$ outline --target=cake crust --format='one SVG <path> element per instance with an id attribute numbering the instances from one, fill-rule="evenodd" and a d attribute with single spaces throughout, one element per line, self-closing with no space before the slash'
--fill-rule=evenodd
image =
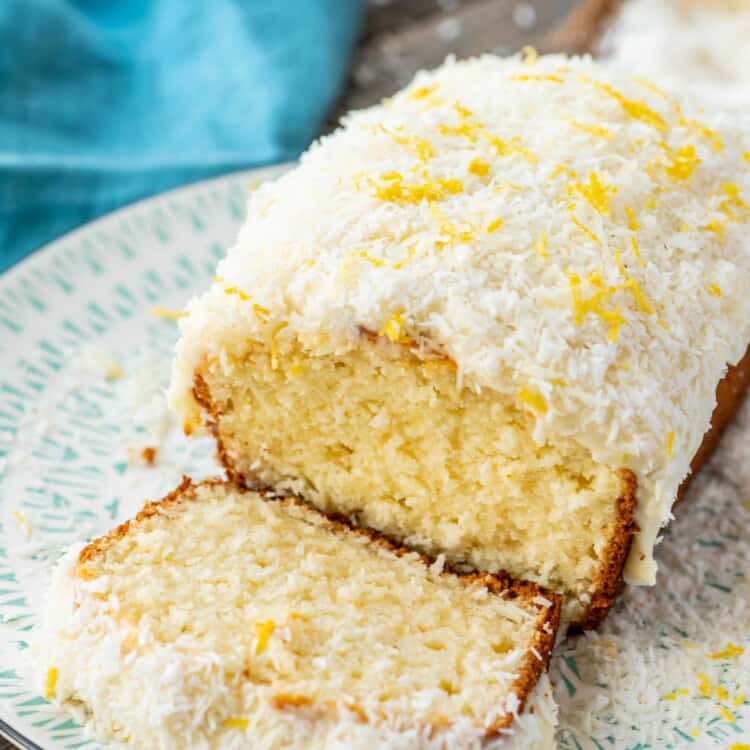
<path id="1" fill-rule="evenodd" d="M 504 573 L 465 572 L 445 563 L 440 575 L 455 576 L 466 586 L 480 585 L 493 594 L 512 600 L 517 599 L 538 612 L 534 625 L 535 631 L 532 644 L 525 654 L 519 674 L 509 689 L 518 697 L 518 713 L 523 712 L 531 694 L 540 677 L 548 668 L 560 620 L 561 597 L 532 582 L 519 581 Z M 76 576 L 86 579 L 86 564 L 105 554 L 114 543 L 125 537 L 146 520 L 160 514 L 168 507 L 193 500 L 198 490 L 205 487 L 228 487 L 239 492 L 250 491 L 240 482 L 213 477 L 194 484 L 189 476 L 183 476 L 181 484 L 158 501 L 147 501 L 141 511 L 132 519 L 126 521 L 105 535 L 94 540 L 80 551 L 76 565 Z M 320 512 L 299 498 L 288 496 L 281 497 L 267 490 L 252 490 L 253 494 L 261 495 L 266 501 L 297 506 L 311 515 L 326 519 L 329 530 L 340 535 L 355 535 L 363 538 L 396 556 L 415 555 L 427 568 L 435 564 L 435 559 L 389 539 L 376 531 L 356 527 L 344 515 Z M 328 714 L 331 706 L 317 706 L 310 696 L 278 694 L 274 700 L 278 708 Z M 486 729 L 486 737 L 490 740 L 512 724 L 513 715 L 508 713 Z M 350 710 L 365 722 L 366 718 L 363 710 L 355 704 Z M 429 726 L 435 730 L 443 729 L 451 723 L 437 721 Z"/>

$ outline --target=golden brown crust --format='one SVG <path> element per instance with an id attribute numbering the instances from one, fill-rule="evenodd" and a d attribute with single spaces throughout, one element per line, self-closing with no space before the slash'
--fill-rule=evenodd
<path id="1" fill-rule="evenodd" d="M 691 463 L 690 472 L 681 485 L 677 495 L 676 502 L 682 500 L 694 476 L 710 458 L 717 446 L 724 431 L 732 421 L 743 401 L 750 387 L 750 345 L 742 359 L 735 365 L 728 368 L 726 374 L 717 387 L 716 396 L 716 405 L 711 418 L 710 428 L 705 434 L 701 444 Z"/>
<path id="2" fill-rule="evenodd" d="M 573 630 L 589 630 L 597 628 L 606 617 L 623 585 L 622 574 L 631 546 L 633 535 L 637 528 L 634 518 L 637 501 L 637 478 L 631 470 L 621 468 L 617 471 L 621 479 L 621 488 L 617 503 L 617 515 L 614 528 L 602 556 L 602 565 L 590 602 L 580 619 L 571 625 Z"/>
<path id="3" fill-rule="evenodd" d="M 245 486 L 243 478 L 234 468 L 233 463 L 230 459 L 222 440 L 219 428 L 220 413 L 213 401 L 208 387 L 200 372 L 200 364 L 194 374 L 193 397 L 198 405 L 202 408 L 205 416 L 205 425 L 211 432 L 216 442 L 218 460 L 224 468 L 228 479 L 240 485 Z"/>
<path id="4" fill-rule="evenodd" d="M 485 572 L 465 573 L 446 564 L 440 575 L 454 576 L 467 586 L 481 585 L 494 594 L 510 599 L 521 599 L 528 606 L 538 610 L 535 626 L 536 630 L 532 645 L 539 658 L 530 652 L 526 654 L 521 672 L 511 688 L 520 701 L 519 712 L 523 709 L 542 672 L 547 669 L 559 622 L 562 598 L 534 583 L 514 580 L 505 573 L 492 574 Z M 243 484 L 218 478 L 206 479 L 196 484 L 185 475 L 179 486 L 158 501 L 147 501 L 135 518 L 127 521 L 105 535 L 93 541 L 80 552 L 75 573 L 85 579 L 90 578 L 90 572 L 85 566 L 97 557 L 105 554 L 116 541 L 124 537 L 138 525 L 151 517 L 162 514 L 165 508 L 195 499 L 198 488 L 208 486 L 227 487 L 238 492 L 251 492 Z M 357 535 L 399 557 L 408 555 L 420 560 L 427 568 L 434 564 L 434 559 L 395 542 L 373 530 L 357 527 L 347 518 L 338 514 L 321 512 L 299 498 L 290 496 L 279 497 L 268 491 L 251 490 L 268 501 L 291 505 L 304 509 L 305 513 L 324 520 L 333 533 Z M 315 709 L 315 700 L 305 695 L 278 694 L 274 699 L 276 707 L 287 709 L 296 708 Z M 513 716 L 508 714 L 485 730 L 488 737 L 496 735 L 511 724 Z M 443 716 L 430 723 L 430 728 L 439 731 L 449 725 Z M 363 718 L 364 712 L 357 705 L 347 706 L 347 710 Z M 549 607 L 534 599 L 540 597 L 549 602 Z M 329 714 L 330 707 L 319 707 Z"/>
<path id="5" fill-rule="evenodd" d="M 81 568 L 88 562 L 105 553 L 114 542 L 126 536 L 132 527 L 140 523 L 147 518 L 160 513 L 160 508 L 183 499 L 184 493 L 192 487 L 192 482 L 189 477 L 183 476 L 181 484 L 157 502 L 147 501 L 142 509 L 135 517 L 124 522 L 103 536 L 95 539 L 82 549 L 79 555 L 77 565 L 77 575 L 84 578 L 89 574 L 85 573 L 81 576 Z"/>

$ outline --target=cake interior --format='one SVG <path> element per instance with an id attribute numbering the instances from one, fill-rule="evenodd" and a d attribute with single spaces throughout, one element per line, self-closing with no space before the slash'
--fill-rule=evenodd
<path id="1" fill-rule="evenodd" d="M 576 622 L 599 587 L 612 543 L 623 527 L 617 503 L 623 491 L 622 473 L 593 461 L 588 451 L 571 440 L 537 446 L 531 437 L 532 419 L 526 406 L 486 389 L 481 392 L 459 387 L 453 362 L 443 357 L 422 360 L 403 346 L 363 337 L 361 346 L 343 355 L 315 355 L 294 342 L 271 349 L 256 345 L 239 354 L 201 361 L 195 394 L 215 419 L 226 462 L 248 482 L 297 493 L 327 511 L 336 511 L 431 554 L 445 552 L 449 558 L 488 571 L 503 570 L 567 595 L 566 617 Z"/>
<path id="2" fill-rule="evenodd" d="M 116 602 L 116 618 L 125 633 L 122 649 L 144 658 L 166 645 L 190 656 L 191 664 L 211 672 L 208 682 L 223 684 L 220 714 L 213 719 L 230 728 L 246 726 L 248 714 L 257 703 L 281 710 L 304 710 L 308 718 L 350 711 L 359 720 L 401 716 L 424 723 L 448 725 L 460 717 L 484 728 L 511 722 L 504 704 L 525 664 L 539 624 L 540 607 L 528 601 L 489 593 L 486 586 L 429 568 L 415 553 L 398 556 L 377 542 L 336 526 L 293 501 L 268 501 L 253 493 L 225 489 L 222 485 L 199 485 L 189 501 L 163 504 L 161 512 L 142 519 L 98 552 L 84 555 L 78 565 L 78 577 L 99 583 L 96 596 L 108 606 Z M 181 689 L 192 690 L 187 676 Z"/>

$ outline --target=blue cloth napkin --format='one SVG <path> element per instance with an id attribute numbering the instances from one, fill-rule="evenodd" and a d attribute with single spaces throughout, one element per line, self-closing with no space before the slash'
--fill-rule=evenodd
<path id="1" fill-rule="evenodd" d="M 92 218 L 134 200 L 192 180 L 232 170 L 294 158 L 315 138 L 343 83 L 361 19 L 362 0 L 0 0 L 0 271 L 52 238 Z"/>

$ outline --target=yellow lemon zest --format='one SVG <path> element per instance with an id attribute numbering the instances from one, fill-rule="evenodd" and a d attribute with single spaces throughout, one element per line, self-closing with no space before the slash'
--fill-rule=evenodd
<path id="1" fill-rule="evenodd" d="M 582 282 L 577 273 L 569 273 L 569 280 L 573 302 L 574 321 L 576 325 L 580 326 L 588 313 L 593 313 L 611 326 L 607 337 L 614 342 L 617 338 L 619 330 L 625 319 L 617 308 L 611 310 L 604 308 L 602 304 L 612 292 L 616 291 L 616 287 L 605 287 L 599 272 L 591 272 L 587 277 L 587 281 L 598 290 L 589 297 L 584 299 L 581 289 Z"/>
<path id="2" fill-rule="evenodd" d="M 534 248 L 539 255 L 545 260 L 549 258 L 547 251 L 546 251 L 548 236 L 546 231 L 543 231 L 534 246 Z"/>
<path id="3" fill-rule="evenodd" d="M 708 285 L 708 289 L 711 294 L 717 297 L 722 297 L 722 291 L 720 286 L 713 282 Z"/>
<path id="4" fill-rule="evenodd" d="M 715 151 L 720 152 L 724 150 L 724 142 L 720 133 L 706 126 L 695 119 L 690 119 L 686 118 L 679 103 L 674 100 L 673 104 L 677 113 L 680 125 L 707 140 Z"/>
<path id="5" fill-rule="evenodd" d="M 405 333 L 405 323 L 401 315 L 397 313 L 390 318 L 379 332 L 379 336 L 384 336 L 394 343 L 408 343 L 412 339 Z"/>
<path id="6" fill-rule="evenodd" d="M 416 250 L 416 245 L 412 245 L 412 246 L 408 251 L 406 256 L 400 261 L 391 264 L 393 269 L 398 270 L 404 267 L 406 263 L 414 257 Z"/>
<path id="7" fill-rule="evenodd" d="M 697 738 L 700 734 L 700 729 L 696 727 L 693 727 L 690 732 L 690 733 L 693 738 Z"/>
<path id="8" fill-rule="evenodd" d="M 707 224 L 702 227 L 702 229 L 716 234 L 722 244 L 724 243 L 726 236 L 726 222 L 714 217 Z"/>
<path id="9" fill-rule="evenodd" d="M 548 74 L 518 74 L 510 76 L 509 80 L 516 81 L 543 81 L 559 83 L 564 83 L 564 79 L 558 75 Z"/>
<path id="10" fill-rule="evenodd" d="M 735 723 L 735 718 L 733 714 L 726 708 L 722 706 L 718 706 L 717 709 L 718 711 L 727 722 L 731 723 Z"/>
<path id="11" fill-rule="evenodd" d="M 435 83 L 429 85 L 416 88 L 408 94 L 408 98 L 418 101 L 430 97 L 438 89 L 439 85 L 436 81 Z"/>
<path id="12" fill-rule="evenodd" d="M 530 406 L 535 410 L 542 414 L 546 414 L 548 410 L 547 403 L 542 394 L 538 390 L 525 387 L 521 387 L 518 392 L 518 398 L 525 403 Z"/>
<path id="13" fill-rule="evenodd" d="M 392 138 L 398 143 L 412 149 L 422 161 L 427 161 L 435 154 L 431 143 L 421 136 L 404 134 L 400 131 L 404 128 L 398 128 L 390 130 L 381 124 L 377 127 Z"/>
<path id="14" fill-rule="evenodd" d="M 611 212 L 609 207 L 610 195 L 616 194 L 616 187 L 608 185 L 597 173 L 593 172 L 589 174 L 589 182 L 586 184 L 579 182 L 574 182 L 569 185 L 569 192 L 575 191 L 581 194 L 590 204 L 596 211 L 605 216 L 609 216 Z"/>
<path id="15" fill-rule="evenodd" d="M 737 742 L 731 745 L 728 750 L 750 750 L 750 744 Z"/>
<path id="16" fill-rule="evenodd" d="M 637 231 L 640 229 L 640 225 L 637 219 L 636 214 L 633 208 L 629 206 L 626 206 L 625 209 L 628 221 L 628 228 L 632 231 Z"/>
<path id="17" fill-rule="evenodd" d="M 32 535 L 32 526 L 28 521 L 24 514 L 17 510 L 13 510 L 12 515 L 16 521 L 23 529 L 26 534 L 26 536 L 30 538 Z"/>
<path id="18" fill-rule="evenodd" d="M 700 681 L 699 684 L 699 691 L 703 697 L 709 698 L 712 697 L 713 691 L 713 686 L 709 677 L 705 673 L 699 672 L 698 675 Z"/>
<path id="19" fill-rule="evenodd" d="M 381 174 L 381 184 L 371 181 L 372 185 L 375 189 L 374 196 L 386 202 L 419 204 L 423 201 L 432 202 L 441 201 L 449 195 L 463 193 L 463 183 L 456 178 L 446 179 L 434 179 L 424 176 L 424 181 L 420 183 L 404 183 L 403 178 L 398 172 Z"/>
<path id="20" fill-rule="evenodd" d="M 463 122 L 456 126 L 440 125 L 440 131 L 442 135 L 456 135 L 465 137 L 473 142 L 476 141 L 478 128 L 480 127 L 476 124 Z"/>
<path id="21" fill-rule="evenodd" d="M 639 263 L 644 268 L 646 264 L 640 253 L 638 243 L 636 237 L 633 235 L 631 235 L 630 240 L 633 251 Z"/>
<path id="22" fill-rule="evenodd" d="M 538 60 L 539 56 L 537 51 L 534 47 L 526 45 L 522 48 L 523 62 L 526 65 L 533 65 Z"/>
<path id="23" fill-rule="evenodd" d="M 506 181 L 495 188 L 493 192 L 499 193 L 507 189 L 513 190 L 515 191 L 519 191 L 523 190 L 522 186 L 513 183 Z"/>
<path id="24" fill-rule="evenodd" d="M 621 259 L 621 251 L 617 248 L 614 254 L 616 264 L 620 273 L 624 277 L 625 281 L 621 288 L 631 291 L 640 310 L 648 315 L 656 313 L 653 307 L 648 301 L 640 288 L 639 282 L 628 273 Z"/>
<path id="25" fill-rule="evenodd" d="M 239 718 L 229 718 L 224 721 L 224 726 L 228 728 L 242 729 L 246 729 L 249 723 L 248 720 Z"/>
<path id="26" fill-rule="evenodd" d="M 729 642 L 724 650 L 707 655 L 712 659 L 717 660 L 732 658 L 743 655 L 745 650 L 743 647 L 735 645 L 731 642 Z"/>
<path id="27" fill-rule="evenodd" d="M 687 144 L 674 151 L 665 144 L 663 144 L 667 150 L 671 161 L 665 167 L 665 171 L 670 178 L 675 181 L 684 181 L 690 179 L 694 171 L 701 161 L 693 144 Z"/>
<path id="28" fill-rule="evenodd" d="M 674 431 L 670 431 L 667 436 L 666 443 L 666 451 L 668 460 L 671 460 L 673 455 L 673 447 L 675 435 Z"/>
<path id="29" fill-rule="evenodd" d="M 578 179 L 578 175 L 576 171 L 570 167 L 566 165 L 562 164 L 558 164 L 550 175 L 550 179 L 554 178 L 561 174 L 565 174 L 573 179 Z"/>
<path id="30" fill-rule="evenodd" d="M 580 221 L 576 217 L 571 211 L 570 213 L 571 221 L 583 232 L 598 245 L 602 245 L 600 238 L 591 230 Z"/>
<path id="31" fill-rule="evenodd" d="M 628 98 L 614 88 L 610 84 L 590 79 L 583 75 L 583 80 L 590 83 L 597 88 L 603 91 L 618 102 L 626 113 L 632 118 L 645 123 L 653 127 L 660 132 L 665 132 L 667 129 L 667 125 L 664 119 L 644 102 L 640 100 Z"/>
<path id="32" fill-rule="evenodd" d="M 750 207 L 741 197 L 739 188 L 735 183 L 725 182 L 721 184 L 721 190 L 726 197 L 720 202 L 720 207 L 730 220 L 740 222 L 750 217 Z"/>
<path id="33" fill-rule="evenodd" d="M 437 206 L 431 204 L 430 209 L 432 214 L 439 224 L 441 232 L 449 237 L 449 241 L 438 241 L 436 244 L 440 249 L 451 243 L 465 243 L 472 240 L 472 231 L 460 231 L 440 210 Z"/>
<path id="34" fill-rule="evenodd" d="M 498 229 L 503 226 L 504 222 L 502 219 L 498 218 L 488 224 L 486 230 L 489 233 L 493 233 Z"/>
<path id="35" fill-rule="evenodd" d="M 48 668 L 45 684 L 45 698 L 52 701 L 56 696 L 56 689 L 59 676 L 59 671 L 55 666 Z"/>
<path id="36" fill-rule="evenodd" d="M 386 265 L 385 261 L 374 257 L 368 254 L 364 249 L 359 252 L 359 256 L 373 265 L 377 267 L 382 267 Z"/>
<path id="37" fill-rule="evenodd" d="M 685 695 L 689 695 L 689 689 L 681 688 L 666 694 L 664 697 L 664 700 L 674 701 L 678 696 Z"/>
<path id="38" fill-rule="evenodd" d="M 254 302 L 253 306 L 253 310 L 257 317 L 263 322 L 267 322 L 268 318 L 270 315 L 270 310 Z"/>
<path id="39" fill-rule="evenodd" d="M 471 173 L 481 177 L 488 175 L 490 168 L 490 164 L 477 157 L 473 159 L 468 168 L 468 171 Z"/>
<path id="40" fill-rule="evenodd" d="M 235 286 L 229 286 L 224 289 L 225 294 L 230 295 L 237 295 L 241 300 L 246 301 L 250 299 L 247 294 Z"/>
<path id="41" fill-rule="evenodd" d="M 569 120 L 570 124 L 575 128 L 593 135 L 610 140 L 614 138 L 614 135 L 611 130 L 601 125 L 593 123 L 584 123 L 579 121 Z"/>
<path id="42" fill-rule="evenodd" d="M 648 79 L 634 75 L 633 81 L 664 99 L 671 102 L 671 97 L 654 83 Z"/>
<path id="43" fill-rule="evenodd" d="M 272 619 L 264 622 L 259 622 L 255 624 L 258 636 L 255 652 L 256 655 L 260 655 L 266 650 L 269 640 L 275 629 L 276 625 Z"/>
<path id="44" fill-rule="evenodd" d="M 744 694 L 740 693 L 741 694 L 738 694 L 732 699 L 731 704 L 733 706 L 739 706 L 744 704 L 746 699 Z"/>
<path id="45" fill-rule="evenodd" d="M 170 320 L 175 320 L 188 316 L 187 312 L 180 310 L 173 310 L 157 305 L 156 305 L 151 308 L 151 314 L 159 318 Z"/>

